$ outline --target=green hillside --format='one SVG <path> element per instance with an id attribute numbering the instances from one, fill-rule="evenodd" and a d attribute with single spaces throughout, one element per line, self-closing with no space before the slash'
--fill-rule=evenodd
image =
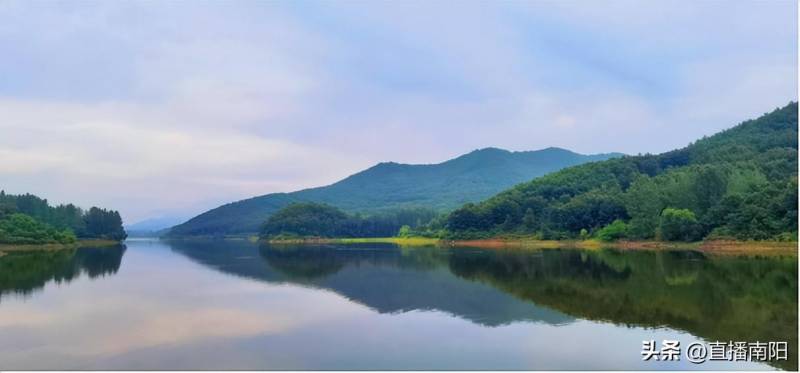
<path id="1" fill-rule="evenodd" d="M 609 240 L 622 238 L 680 240 L 690 241 L 706 237 L 727 237 L 739 239 L 797 239 L 797 162 L 798 158 L 797 103 L 791 104 L 680 149 L 657 155 L 629 156 L 568 168 L 514 187 L 478 204 L 468 204 L 453 212 L 447 219 L 446 227 L 453 237 L 474 238 L 521 234 L 537 235 L 543 238 L 571 238 L 590 235 Z"/>
<path id="2" fill-rule="evenodd" d="M 603 160 L 622 154 L 583 155 L 559 148 L 549 148 L 536 151 L 514 152 L 493 148 L 485 148 L 442 163 L 429 165 L 413 165 L 393 163 L 382 163 L 328 186 L 303 190 L 295 192 L 269 194 L 224 205 L 204 213 L 170 229 L 169 236 L 226 235 L 256 233 L 271 214 L 293 202 L 313 201 L 332 205 L 351 213 L 357 212 L 371 214 L 395 209 L 424 208 L 440 211 L 446 211 L 470 202 L 480 201 L 518 183 L 567 167 L 587 162 Z"/>

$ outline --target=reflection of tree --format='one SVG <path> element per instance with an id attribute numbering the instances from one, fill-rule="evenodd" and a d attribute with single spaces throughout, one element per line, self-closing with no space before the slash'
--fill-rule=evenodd
<path id="1" fill-rule="evenodd" d="M 171 248 L 196 262 L 225 273 L 271 283 L 291 283 L 309 287 L 329 290 L 381 313 L 407 312 L 417 310 L 431 310 L 445 312 L 482 325 L 495 326 L 524 321 L 542 322 L 560 324 L 572 321 L 570 317 L 516 298 L 490 286 L 476 283 L 453 275 L 447 268 L 448 251 L 433 247 L 406 249 L 390 244 L 321 245 L 257 245 L 244 241 L 168 241 Z"/>
<path id="2" fill-rule="evenodd" d="M 546 250 L 535 252 L 497 250 L 493 251 L 464 251 L 454 250 L 449 263 L 451 270 L 459 276 L 488 283 L 519 297 L 578 317 L 651 327 L 666 326 L 684 330 L 709 340 L 760 341 L 784 340 L 797 347 L 797 259 L 707 258 L 696 252 L 645 252 Z M 798 360 L 792 355 L 792 361 L 780 367 L 796 369 Z"/>
<path id="3" fill-rule="evenodd" d="M 392 267 L 417 270 L 429 270 L 440 267 L 446 263 L 446 257 L 441 250 L 433 248 L 398 249 L 396 245 L 390 244 L 349 245 L 347 250 L 336 249 L 336 247 L 322 245 L 318 246 L 310 245 L 260 245 L 259 253 L 271 266 L 287 276 L 294 281 L 302 282 L 306 280 L 321 279 L 336 273 L 346 266 L 362 266 L 367 265 Z"/>
<path id="4" fill-rule="evenodd" d="M 121 264 L 122 258 L 126 249 L 125 245 L 118 245 L 114 247 L 90 248 L 79 249 L 75 255 L 75 266 L 79 267 L 91 278 L 93 278 L 116 274 Z"/>
<path id="5" fill-rule="evenodd" d="M 54 281 L 58 283 L 71 281 L 79 277 L 83 273 L 92 278 L 115 274 L 120 266 L 122 257 L 126 249 L 124 244 L 112 247 L 94 248 L 84 248 L 65 250 L 39 251 L 10 252 L 0 257 L 0 296 L 11 293 L 27 295 L 44 287 L 47 282 Z"/>
<path id="6" fill-rule="evenodd" d="M 345 264 L 345 259 L 334 250 L 324 247 L 316 247 L 307 249 L 299 250 L 289 247 L 278 247 L 262 246 L 259 251 L 261 256 L 274 268 L 294 280 L 302 282 L 319 278 L 326 277 L 339 271 Z"/>
<path id="7" fill-rule="evenodd" d="M 533 321 L 557 324 L 572 321 L 569 317 L 518 299 L 494 288 L 456 277 L 447 268 L 448 251 L 434 247 L 400 248 L 395 245 L 356 244 L 328 246 L 294 245 L 281 246 L 265 245 L 260 247 L 261 255 L 269 265 L 287 276 L 288 281 L 314 287 L 332 290 L 349 299 L 367 306 L 381 313 L 407 312 L 417 310 L 435 310 L 449 313 L 483 325 L 494 326 L 523 321 Z"/>

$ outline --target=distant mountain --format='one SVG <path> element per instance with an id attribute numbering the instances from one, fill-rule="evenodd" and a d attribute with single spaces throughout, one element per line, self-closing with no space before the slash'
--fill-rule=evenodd
<path id="1" fill-rule="evenodd" d="M 558 148 L 550 148 L 534 151 L 515 152 L 494 148 L 484 148 L 438 164 L 422 165 L 401 164 L 392 162 L 381 163 L 328 186 L 307 189 L 290 193 L 274 193 L 227 204 L 211 210 L 171 229 L 169 236 L 228 235 L 256 233 L 261 225 L 271 214 L 292 202 L 310 201 L 326 203 L 350 212 L 372 213 L 394 209 L 421 207 L 444 211 L 452 209 L 467 203 L 480 201 L 516 184 L 571 166 L 622 156 L 618 153 L 584 155 Z"/>
<path id="2" fill-rule="evenodd" d="M 167 216 L 160 216 L 162 217 L 149 218 L 130 225 L 126 225 L 125 228 L 130 237 L 157 237 L 160 233 L 164 233 L 171 227 L 186 220 L 184 217 Z"/>

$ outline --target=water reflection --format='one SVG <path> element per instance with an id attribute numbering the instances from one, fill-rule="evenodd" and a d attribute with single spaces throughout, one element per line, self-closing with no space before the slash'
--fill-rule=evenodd
<path id="1" fill-rule="evenodd" d="M 440 310 L 483 325 L 494 326 L 521 321 L 532 321 L 556 324 L 569 323 L 575 318 L 612 322 L 616 324 L 680 329 L 709 340 L 732 341 L 788 341 L 790 345 L 790 362 L 777 363 L 780 368 L 797 369 L 797 359 L 793 352 L 797 342 L 797 259 L 793 258 L 708 257 L 699 252 L 685 251 L 666 252 L 603 250 L 545 250 L 541 251 L 419 248 L 403 249 L 389 245 L 279 246 L 262 245 L 259 249 L 260 260 L 246 254 L 248 244 L 216 251 L 212 242 L 201 248 L 195 243 L 172 243 L 173 249 L 195 260 L 228 273 L 276 283 L 286 282 L 331 290 L 382 313 L 405 312 L 415 310 Z"/>
<path id="2" fill-rule="evenodd" d="M 119 268 L 126 249 L 125 245 L 117 245 L 112 247 L 40 251 L 17 251 L 3 252 L 0 258 L 0 300 L 10 294 L 29 296 L 34 292 L 43 288 L 47 283 L 52 281 L 57 283 L 70 282 L 84 274 L 92 279 L 103 276 L 115 274 Z"/>
<path id="3" fill-rule="evenodd" d="M 330 290 L 381 313 L 394 313 L 418 310 L 432 310 L 444 312 L 482 325 L 495 326 L 521 321 L 540 322 L 557 325 L 569 322 L 574 319 L 562 313 L 527 302 L 485 284 L 464 280 L 454 275 L 446 266 L 448 252 L 433 248 L 400 249 L 391 245 L 371 245 L 367 247 L 293 246 L 261 246 L 257 251 L 257 259 L 253 254 L 253 248 L 249 243 L 227 244 L 223 251 L 212 242 L 171 242 L 171 248 L 198 262 L 228 273 L 274 283 L 288 283 Z"/>
<path id="4" fill-rule="evenodd" d="M 644 252 L 557 250 L 544 251 L 419 248 L 401 248 L 390 245 L 262 246 L 244 241 L 191 241 L 182 242 L 130 241 L 127 247 L 9 254 L 0 258 L 0 369 L 551 369 L 763 369 L 765 365 L 736 363 L 641 362 L 641 339 L 677 338 L 686 344 L 695 340 L 790 341 L 791 361 L 774 367 L 796 369 L 797 297 L 796 258 L 711 258 L 695 252 Z"/>
<path id="5" fill-rule="evenodd" d="M 626 252 L 614 250 L 583 251 L 567 250 L 544 250 L 535 255 L 520 251 L 472 251 L 469 255 L 455 250 L 449 259 L 449 268 L 456 274 L 465 278 L 485 282 L 516 296 L 583 318 L 632 325 L 681 329 L 709 340 L 730 341 L 788 341 L 793 353 L 797 345 L 797 258 L 755 258 L 729 257 L 709 258 L 698 252 L 681 251 L 669 252 Z M 780 363 L 783 368 L 797 369 L 797 357 L 790 353 L 790 362 Z"/>

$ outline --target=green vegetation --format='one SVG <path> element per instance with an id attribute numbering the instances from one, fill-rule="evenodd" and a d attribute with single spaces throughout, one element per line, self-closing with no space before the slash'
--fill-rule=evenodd
<path id="1" fill-rule="evenodd" d="M 328 186 L 303 190 L 291 193 L 275 193 L 227 204 L 206 212 L 172 228 L 168 235 L 173 237 L 188 236 L 216 236 L 245 235 L 259 232 L 261 226 L 272 214 L 294 202 L 317 202 L 335 206 L 350 214 L 359 213 L 370 216 L 418 208 L 423 208 L 443 212 L 451 210 L 469 202 L 480 201 L 516 184 L 569 166 L 611 158 L 622 154 L 581 155 L 562 149 L 554 148 L 525 152 L 512 152 L 488 147 L 442 163 L 429 165 L 412 165 L 393 163 L 382 163 Z"/>
<path id="2" fill-rule="evenodd" d="M 342 237 L 390 237 L 402 233 L 409 237 L 412 228 L 428 222 L 436 216 L 435 212 L 425 209 L 406 209 L 385 213 L 366 216 L 358 215 L 349 215 L 337 208 L 329 205 L 309 202 L 291 204 L 272 215 L 263 226 L 261 233 L 261 238 L 290 240 L 311 237 L 323 238 Z"/>
<path id="3" fill-rule="evenodd" d="M 79 238 L 88 239 L 101 239 L 119 241 L 125 239 L 126 234 L 122 226 L 122 219 L 117 211 L 101 209 L 94 206 L 86 212 L 71 204 L 51 207 L 46 200 L 30 194 L 18 195 L 10 195 L 0 190 L 0 243 L 15 244 L 49 244 L 58 243 L 62 244 L 73 243 Z"/>
<path id="4" fill-rule="evenodd" d="M 694 241 L 700 238 L 702 228 L 692 211 L 687 209 L 679 209 L 667 208 L 662 211 L 660 225 L 660 231 L 662 239 L 669 241 Z"/>
<path id="5" fill-rule="evenodd" d="M 18 213 L 14 213 L 3 219 L 0 219 L 0 242 L 4 243 L 19 244 L 35 244 L 58 243 L 66 244 L 76 242 L 77 238 L 70 229 L 58 230 L 48 225 L 39 222 L 27 215 Z"/>
<path id="6" fill-rule="evenodd" d="M 599 240 L 608 242 L 617 240 L 622 238 L 627 237 L 628 231 L 628 227 L 626 223 L 619 219 L 606 226 L 599 230 L 596 235 Z M 588 234 L 586 230 L 582 229 L 579 235 L 587 236 Z"/>
<path id="7" fill-rule="evenodd" d="M 797 103 L 791 104 L 710 137 L 704 138 L 684 148 L 658 155 L 629 156 L 567 168 L 517 186 L 478 204 L 468 204 L 450 214 L 444 223 L 450 238 L 479 238 L 525 235 L 548 239 L 578 238 L 583 231 L 600 239 L 655 239 L 689 241 L 704 238 L 729 238 L 743 240 L 797 240 Z"/>

